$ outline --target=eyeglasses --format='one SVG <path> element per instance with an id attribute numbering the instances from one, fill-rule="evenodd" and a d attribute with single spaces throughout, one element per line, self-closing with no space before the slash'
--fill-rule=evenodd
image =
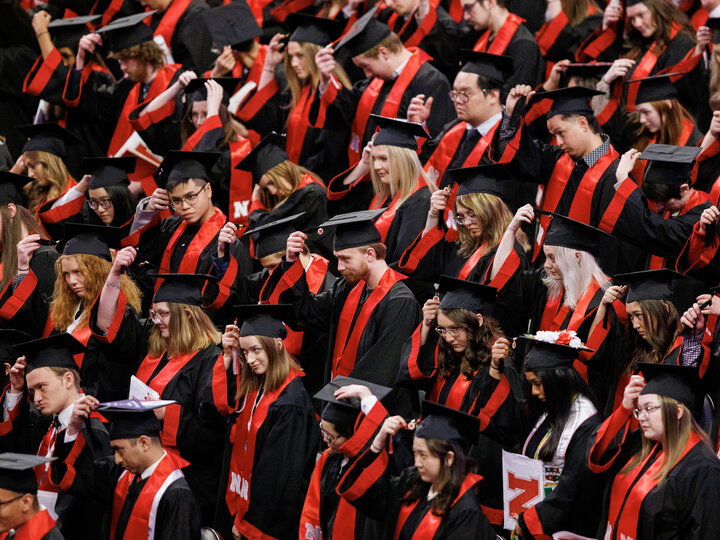
<path id="1" fill-rule="evenodd" d="M 149 312 L 150 317 L 153 322 L 159 322 L 169 319 L 170 315 L 170 311 L 158 311 L 151 309 Z"/>
<path id="2" fill-rule="evenodd" d="M 205 188 L 205 185 L 196 192 L 188 194 L 180 198 L 171 198 L 170 202 L 173 208 L 176 209 L 182 208 L 185 202 L 189 206 L 194 206 L 197 204 L 199 195 Z"/>
<path id="3" fill-rule="evenodd" d="M 25 495 L 20 495 L 12 499 L 10 499 L 6 501 L 0 501 L 0 507 L 18 500 L 22 498 Z"/>
<path id="4" fill-rule="evenodd" d="M 447 328 L 439 327 L 439 326 L 434 329 L 440 336 L 444 338 L 448 335 L 451 337 L 456 338 L 462 332 L 466 330 L 464 328 L 455 326 Z"/>
<path id="5" fill-rule="evenodd" d="M 464 225 L 473 222 L 477 222 L 478 218 L 474 212 L 470 211 L 463 215 L 455 214 L 454 218 L 457 224 Z"/>
<path id="6" fill-rule="evenodd" d="M 649 406 L 645 408 L 639 408 L 633 409 L 633 414 L 636 419 L 640 419 L 640 418 L 644 413 L 648 416 L 654 411 L 661 408 L 660 404 L 654 406 Z"/>
<path id="7" fill-rule="evenodd" d="M 476 1 L 475 2 L 471 2 L 473 3 L 463 5 L 462 8 L 464 13 L 471 13 L 473 10 L 476 4 L 480 2 Z"/>
<path id="8" fill-rule="evenodd" d="M 319 427 L 322 437 L 330 444 L 334 443 L 337 439 L 341 437 L 340 435 L 332 435 L 328 432 L 322 427 L 322 423 L 319 423 Z"/>
<path id="9" fill-rule="evenodd" d="M 113 205 L 112 200 L 108 198 L 98 200 L 96 199 L 88 199 L 88 206 L 93 210 L 97 210 L 99 206 L 105 209 L 110 209 Z"/>

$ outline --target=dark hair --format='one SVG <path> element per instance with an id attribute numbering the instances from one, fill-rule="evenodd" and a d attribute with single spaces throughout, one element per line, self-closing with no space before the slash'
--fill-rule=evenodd
<path id="1" fill-rule="evenodd" d="M 502 335 L 499 325 L 493 317 L 483 316 L 483 325 L 479 327 L 476 314 L 468 310 L 462 309 L 452 309 L 447 311 L 442 311 L 449 319 L 459 326 L 465 329 L 467 336 L 467 346 L 465 350 L 460 356 L 456 354 L 450 345 L 443 339 L 439 339 L 438 356 L 438 365 L 440 373 L 447 376 L 453 368 L 459 365 L 462 374 L 470 381 L 475 373 L 481 366 L 490 362 L 492 344 L 496 338 Z"/>
<path id="2" fill-rule="evenodd" d="M 114 212 L 113 221 L 109 224 L 112 226 L 121 226 L 127 223 L 133 216 L 135 212 L 137 201 L 126 185 L 113 185 L 104 187 L 113 206 Z M 89 208 L 87 201 L 86 202 L 87 221 L 91 224 L 103 225 L 102 221 L 93 210 Z"/>
<path id="3" fill-rule="evenodd" d="M 547 417 L 550 422 L 550 436 L 546 444 L 540 449 L 539 458 L 544 461 L 551 461 L 557 447 L 576 395 L 581 394 L 591 400 L 597 409 L 597 405 L 591 390 L 578 372 L 573 368 L 557 368 L 548 370 L 540 370 L 535 373 L 542 383 L 546 401 L 542 402 L 530 393 L 530 398 L 528 402 L 529 411 L 531 420 L 536 421 L 543 412 L 547 413 Z"/>
<path id="4" fill-rule="evenodd" d="M 158 44 L 151 40 L 116 52 L 111 52 L 107 57 L 125 61 L 133 59 L 150 64 L 156 69 L 162 68 L 165 64 L 163 51 Z"/>
<path id="5" fill-rule="evenodd" d="M 495 0 L 495 3 L 500 7 L 501 7 L 505 8 L 507 4 L 507 0 Z M 486 0 L 480 0 L 480 2 L 484 5 Z"/>
<path id="6" fill-rule="evenodd" d="M 218 115 L 220 119 L 224 135 L 217 143 L 216 147 L 221 148 L 228 145 L 232 141 L 236 140 L 237 136 L 232 120 L 231 114 L 225 104 L 221 102 Z M 192 120 L 192 107 L 195 102 L 206 101 L 207 98 L 196 100 L 188 99 L 185 104 L 185 109 L 180 124 L 180 130 L 181 140 L 184 145 L 196 130 Z"/>
<path id="7" fill-rule="evenodd" d="M 647 182 L 643 182 L 642 189 L 648 199 L 653 201 L 662 203 L 672 199 L 677 199 L 681 198 L 681 184 L 659 184 Z M 692 182 L 688 179 L 688 185 Z"/>
<path id="8" fill-rule="evenodd" d="M 168 193 L 170 192 L 180 185 L 184 185 L 192 181 L 198 188 L 203 187 L 210 181 L 202 178 L 179 178 L 174 180 L 168 181 L 165 188 Z"/>
<path id="9" fill-rule="evenodd" d="M 596 117 L 592 114 L 588 113 L 579 113 L 577 114 L 560 114 L 562 120 L 565 121 L 575 120 L 581 117 L 585 118 L 592 132 L 600 136 L 603 132 Z"/>
<path id="10" fill-rule="evenodd" d="M 632 324 L 628 324 L 626 342 L 630 343 L 631 358 L 628 366 L 633 372 L 639 362 L 661 363 L 671 348 L 676 338 L 681 331 L 680 316 L 675 306 L 667 300 L 652 299 L 637 301 L 642 313 L 645 331 L 645 340 L 632 328 Z"/>
<path id="11" fill-rule="evenodd" d="M 232 45 L 232 50 L 235 52 L 245 53 L 251 51 L 255 42 L 256 42 L 254 38 Z"/>
<path id="12" fill-rule="evenodd" d="M 643 0 L 643 4 L 650 10 L 656 29 L 654 35 L 650 38 L 644 38 L 641 33 L 630 24 L 628 30 L 627 46 L 630 50 L 631 56 L 640 52 L 646 45 L 648 41 L 654 41 L 654 49 L 657 54 L 660 54 L 662 50 L 671 40 L 670 36 L 673 21 L 681 27 L 683 32 L 695 43 L 695 32 L 690 24 L 688 17 L 680 10 L 666 0 Z"/>
<path id="13" fill-rule="evenodd" d="M 461 485 L 467 475 L 474 467 L 473 461 L 466 457 L 465 453 L 461 446 L 456 443 L 437 439 L 426 439 L 428 449 L 440 459 L 440 476 L 437 483 L 438 487 L 437 495 L 430 503 L 432 514 L 439 517 L 444 517 L 449 510 L 457 496 Z M 409 490 L 401 502 L 410 504 L 427 496 L 429 484 L 422 480 L 418 471 L 414 468 L 409 481 Z M 446 463 L 446 456 L 451 450 L 454 454 L 454 461 L 449 467 Z"/>
<path id="14" fill-rule="evenodd" d="M 478 87 L 485 92 L 493 90 L 498 90 L 501 103 L 505 102 L 507 95 L 506 91 L 501 84 L 491 80 L 486 77 L 481 75 L 477 75 Z"/>

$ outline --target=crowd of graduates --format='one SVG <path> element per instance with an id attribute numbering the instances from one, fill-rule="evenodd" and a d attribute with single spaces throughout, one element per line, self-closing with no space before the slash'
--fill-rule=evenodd
<path id="1" fill-rule="evenodd" d="M 4 0 L 0 2 L 0 458 L 0 540 L 244 539 L 709 539 L 720 535 L 720 228 L 720 0 L 49 0 Z M 540 486 L 531 484 L 514 462 L 541 470 Z"/>

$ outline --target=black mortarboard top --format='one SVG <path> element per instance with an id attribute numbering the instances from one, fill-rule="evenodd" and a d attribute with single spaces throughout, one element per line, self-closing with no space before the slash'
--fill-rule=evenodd
<path id="1" fill-rule="evenodd" d="M 651 144 L 640 154 L 639 158 L 650 161 L 647 167 L 643 179 L 643 183 L 664 184 L 677 184 L 692 183 L 690 178 L 695 159 L 702 150 L 701 148 L 692 146 L 681 146 L 661 144 Z"/>
<path id="2" fill-rule="evenodd" d="M 55 367 L 69 369 L 78 370 L 78 366 L 74 360 L 72 355 L 83 353 L 86 349 L 81 343 L 70 334 L 66 333 L 61 333 L 15 345 L 14 351 L 17 357 L 25 356 L 27 360 L 26 374 L 35 369 L 45 367 Z"/>
<path id="3" fill-rule="evenodd" d="M 288 16 L 286 22 L 289 27 L 294 28 L 289 37 L 289 41 L 302 43 L 307 42 L 319 45 L 324 47 L 337 38 L 342 32 L 344 25 L 336 20 L 296 13 L 293 13 Z"/>
<path id="4" fill-rule="evenodd" d="M 535 94 L 530 101 L 545 99 L 551 99 L 553 102 L 547 115 L 548 119 L 556 115 L 566 115 L 585 114 L 592 115 L 593 111 L 591 107 L 590 100 L 593 96 L 602 95 L 603 92 L 579 86 L 576 86 Z"/>
<path id="5" fill-rule="evenodd" d="M 110 440 L 127 439 L 135 439 L 143 435 L 153 437 L 158 437 L 163 426 L 157 418 L 153 410 L 170 404 L 165 401 L 161 403 L 151 402 L 146 403 L 136 399 L 129 399 L 120 401 L 101 403 L 98 410 L 110 423 L 108 432 Z"/>
<path id="6" fill-rule="evenodd" d="M 657 269 L 623 274 L 613 275 L 613 283 L 621 285 L 628 285 L 628 290 L 625 301 L 627 303 L 643 300 L 663 300 L 672 302 L 680 314 L 692 305 L 700 294 L 707 291 L 707 287 L 699 280 L 685 276 L 669 269 Z"/>
<path id="7" fill-rule="evenodd" d="M 706 21 L 704 25 L 712 29 L 713 33 L 712 42 L 715 44 L 720 41 L 720 17 L 711 17 Z"/>
<path id="8" fill-rule="evenodd" d="M 480 421 L 478 417 L 466 414 L 459 411 L 424 399 L 422 406 L 422 419 L 416 428 L 414 436 L 423 439 L 437 439 L 456 443 L 466 449 L 470 446 L 478 443 L 480 427 Z"/>
<path id="9" fill-rule="evenodd" d="M 319 226 L 318 234 L 323 234 L 320 230 L 329 227 L 336 227 L 333 247 L 334 251 L 339 251 L 355 247 L 367 246 L 382 241 L 381 236 L 373 222 L 386 208 L 381 209 L 354 212 L 337 215 Z"/>
<path id="10" fill-rule="evenodd" d="M 246 304 L 244 305 L 234 305 L 233 309 L 239 320 L 243 320 L 239 333 L 240 337 L 253 336 L 260 336 L 284 339 L 287 335 L 287 330 L 282 321 L 288 319 L 292 312 L 292 306 L 285 304 Z"/>
<path id="11" fill-rule="evenodd" d="M 335 391 L 343 387 L 354 384 L 368 387 L 374 396 L 382 401 L 393 389 L 365 381 L 344 376 L 337 376 L 313 396 L 316 399 L 326 402 L 327 404 L 322 411 L 321 418 L 337 426 L 346 427 L 352 429 L 354 426 L 360 411 L 361 398 L 337 399 L 334 395 Z"/>
<path id="12" fill-rule="evenodd" d="M 88 188 L 93 189 L 104 188 L 117 185 L 129 185 L 130 182 L 127 174 L 134 172 L 136 165 L 136 157 L 121 157 L 119 158 L 84 158 L 82 166 L 84 174 L 91 174 L 90 178 Z"/>
<path id="13" fill-rule="evenodd" d="M 64 229 L 64 237 L 65 243 L 62 252 L 63 255 L 75 255 L 80 254 L 93 255 L 109 261 L 113 260 L 109 249 L 117 249 L 121 247 L 121 241 L 125 237 L 127 232 L 126 228 L 101 225 L 96 225 L 81 223 L 66 223 Z"/>
<path id="14" fill-rule="evenodd" d="M 535 343 L 526 355 L 525 362 L 525 371 L 532 372 L 555 369 L 565 369 L 572 368 L 574 362 L 578 357 L 580 351 L 588 351 L 592 352 L 592 350 L 583 346 L 576 348 L 569 345 L 548 342 L 536 339 L 536 337 L 531 335 L 518 336 L 522 339 Z"/>
<path id="15" fill-rule="evenodd" d="M 21 192 L 23 187 L 28 183 L 32 181 L 30 177 L 9 172 L 10 171 L 0 171 L 0 205 L 15 204 L 20 204 L 23 202 L 24 198 Z"/>
<path id="16" fill-rule="evenodd" d="M 638 366 L 646 382 L 640 394 L 655 394 L 671 398 L 687 406 L 690 410 L 694 410 L 700 393 L 700 378 L 696 367 L 669 364 L 639 363 Z"/>
<path id="17" fill-rule="evenodd" d="M 458 185 L 457 196 L 475 193 L 484 193 L 503 198 L 508 196 L 508 191 L 512 187 L 504 182 L 513 178 L 503 164 L 490 163 L 477 166 L 453 169 L 446 171 Z"/>
<path id="18" fill-rule="evenodd" d="M 505 77 L 513 73 L 513 61 L 511 57 L 480 52 L 467 49 L 462 49 L 460 52 L 462 65 L 461 72 L 473 73 L 486 78 L 493 82 L 504 85 Z"/>
<path id="19" fill-rule="evenodd" d="M 200 274 L 162 273 L 164 274 L 150 274 L 149 277 L 155 277 L 163 280 L 155 293 L 153 299 L 153 303 L 166 302 L 199 306 L 203 306 L 203 291 L 208 280 L 217 281 L 216 277 L 212 275 Z"/>
<path id="20" fill-rule="evenodd" d="M 260 36 L 262 32 L 250 8 L 245 0 L 234 0 L 228 4 L 219 6 L 203 12 L 202 16 L 215 45 L 220 48 L 230 45 L 231 46 L 241 45 Z"/>
<path id="21" fill-rule="evenodd" d="M 448 311 L 454 309 L 464 309 L 476 313 L 483 313 L 486 306 L 494 304 L 497 293 L 497 288 L 484 285 L 471 281 L 458 279 L 445 275 L 441 275 L 439 282 L 439 291 L 443 294 L 439 308 L 444 311 Z"/>
<path id="22" fill-rule="evenodd" d="M 154 177 L 159 187 L 164 188 L 169 182 L 180 180 L 185 181 L 191 178 L 204 180 L 209 182 L 209 171 L 221 155 L 219 152 L 194 152 L 173 150 L 167 153 L 154 175 Z"/>
<path id="23" fill-rule="evenodd" d="M 384 145 L 410 149 L 416 152 L 417 148 L 417 142 L 416 138 L 431 138 L 423 124 L 411 122 L 407 120 L 392 118 L 371 114 L 370 116 L 379 128 L 379 132 L 375 136 L 373 140 L 373 147 L 382 146 Z"/>
<path id="24" fill-rule="evenodd" d="M 672 83 L 671 79 L 672 75 L 663 75 L 647 77 L 642 79 L 634 79 L 626 82 L 627 85 L 637 85 L 637 93 L 635 99 L 635 104 L 647 103 L 665 100 L 676 99 L 678 95 L 676 87 Z"/>
<path id="25" fill-rule="evenodd" d="M 544 241 L 545 245 L 564 247 L 580 251 L 585 251 L 597 258 L 602 244 L 613 238 L 612 236 L 599 229 L 586 224 L 556 213 L 536 210 L 536 212 L 551 215 L 553 217 Z"/>
<path id="26" fill-rule="evenodd" d="M 102 15 L 86 15 L 76 17 L 52 20 L 48 25 L 48 29 L 51 35 L 54 46 L 59 49 L 63 47 L 76 48 L 80 40 L 83 36 L 92 32 L 89 24 L 101 19 Z"/>
<path id="27" fill-rule="evenodd" d="M 575 77 L 586 79 L 600 79 L 608 70 L 612 66 L 612 62 L 589 62 L 587 63 L 571 63 L 567 65 L 564 74 L 565 78 L 568 79 Z"/>
<path id="28" fill-rule="evenodd" d="M 305 215 L 304 211 L 278 220 L 263 224 L 245 232 L 245 235 L 249 235 L 253 238 L 255 258 L 259 259 L 275 253 L 284 252 L 286 249 L 286 243 L 288 236 L 297 230 L 295 225 L 301 217 Z"/>
<path id="29" fill-rule="evenodd" d="M 47 122 L 49 123 L 32 124 L 19 126 L 15 128 L 29 138 L 23 147 L 23 152 L 34 151 L 43 151 L 52 154 L 61 158 L 65 158 L 67 145 L 81 144 L 81 140 L 55 122 Z"/>
<path id="30" fill-rule="evenodd" d="M 0 329 L 0 363 L 9 363 L 13 365 L 17 358 L 14 350 L 14 346 L 24 342 L 32 341 L 34 337 L 22 331 L 11 329 Z"/>
<path id="31" fill-rule="evenodd" d="M 236 169 L 248 171 L 252 173 L 254 182 L 259 182 L 263 175 L 277 165 L 287 160 L 288 156 L 285 150 L 285 140 L 286 136 L 273 131 L 261 139 L 259 143 L 236 165 Z"/>
<path id="32" fill-rule="evenodd" d="M 0 488 L 14 492 L 23 494 L 28 493 L 35 494 L 38 489 L 37 478 L 34 471 L 34 467 L 43 465 L 57 459 L 53 457 L 45 457 L 32 454 L 25 454 L 5 452 L 0 454 Z"/>
<path id="33" fill-rule="evenodd" d="M 146 24 L 142 22 L 157 11 L 153 10 L 116 19 L 105 26 L 96 30 L 96 32 L 103 35 L 104 43 L 108 51 L 117 52 L 153 40 L 153 30 Z"/>
<path id="34" fill-rule="evenodd" d="M 375 14 L 378 8 L 378 4 L 359 18 L 336 44 L 334 48 L 336 51 L 345 46 L 351 57 L 355 57 L 364 54 L 378 45 L 391 33 L 391 29 L 385 24 L 375 18 Z"/>
<path id="35" fill-rule="evenodd" d="M 223 103 L 227 104 L 230 98 L 238 87 L 242 82 L 242 78 L 224 77 L 218 78 L 197 78 L 190 81 L 185 88 L 184 92 L 192 102 L 199 101 L 207 101 L 207 91 L 205 85 L 205 81 L 212 80 L 219 84 L 223 89 Z"/>

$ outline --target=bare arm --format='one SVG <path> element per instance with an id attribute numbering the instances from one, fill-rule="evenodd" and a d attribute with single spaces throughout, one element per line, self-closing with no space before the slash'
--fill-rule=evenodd
<path id="1" fill-rule="evenodd" d="M 197 75 L 191 71 L 186 71 L 179 76 L 177 81 L 169 87 L 162 93 L 155 98 L 142 110 L 140 114 L 146 114 L 158 109 L 159 109 L 174 99 L 181 93 L 190 81 L 197 78 Z"/>
<path id="2" fill-rule="evenodd" d="M 99 299 L 96 327 L 103 333 L 107 332 L 114 317 L 118 304 L 121 277 L 126 267 L 130 265 L 134 261 L 137 254 L 135 248 L 131 247 L 125 247 L 117 253 L 115 261 L 109 273 Z"/>

